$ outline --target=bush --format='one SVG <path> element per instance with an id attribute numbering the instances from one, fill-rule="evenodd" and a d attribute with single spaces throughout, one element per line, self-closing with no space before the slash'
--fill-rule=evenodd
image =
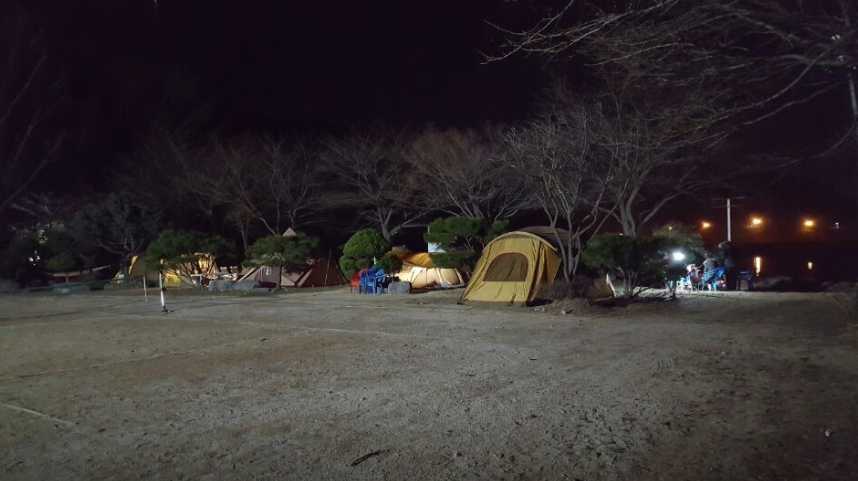
<path id="1" fill-rule="evenodd" d="M 248 258 L 245 262 L 246 265 L 255 266 L 276 266 L 293 268 L 305 265 L 312 252 L 318 245 L 318 240 L 303 234 L 292 236 L 272 235 L 258 239 L 248 248 Z"/>
<path id="2" fill-rule="evenodd" d="M 258 239 L 248 250 L 248 259 L 244 264 L 252 266 L 276 266 L 281 269 L 305 266 L 312 252 L 318 245 L 318 240 L 300 233 L 294 236 L 272 235 Z"/>
<path id="3" fill-rule="evenodd" d="M 43 244 L 40 249 L 40 253 L 45 260 L 45 267 L 50 272 L 66 272 L 78 269 L 83 265 L 80 255 L 81 247 L 71 235 L 63 231 L 52 231 L 47 236 Z"/>
<path id="4" fill-rule="evenodd" d="M 45 279 L 43 264 L 38 255 L 39 247 L 38 242 L 33 236 L 15 236 L 0 255 L 0 277 L 9 279 L 13 279 L 18 283 L 20 287 L 24 287 L 33 281 Z"/>
<path id="5" fill-rule="evenodd" d="M 505 231 L 508 226 L 508 220 L 490 222 L 480 218 L 452 216 L 454 217 L 440 218 L 436 219 L 430 224 L 424 237 L 427 242 L 437 244 L 446 252 L 430 254 L 435 266 L 471 270 L 478 259 L 482 248 L 490 241 Z"/>
<path id="6" fill-rule="evenodd" d="M 675 295 L 675 290 L 679 279 L 687 274 L 686 265 L 691 264 L 697 264 L 702 261 L 704 254 L 704 246 L 702 238 L 694 227 L 672 222 L 654 231 L 653 236 L 660 244 L 661 255 L 665 261 L 663 277 L 668 281 L 671 295 Z M 686 257 L 681 261 L 674 261 L 671 256 L 677 251 L 682 252 Z"/>
<path id="7" fill-rule="evenodd" d="M 389 252 L 382 256 L 375 265 L 376 266 L 382 268 L 387 274 L 395 273 L 400 271 L 403 263 L 401 258 L 393 252 Z"/>
<path id="8" fill-rule="evenodd" d="M 153 271 L 171 269 L 185 276 L 191 276 L 205 271 L 205 265 L 208 261 L 207 256 L 217 257 L 230 248 L 229 244 L 219 236 L 208 236 L 204 234 L 192 231 L 184 231 L 166 230 L 161 233 L 158 238 L 148 246 L 145 256 L 146 266 Z"/>
<path id="9" fill-rule="evenodd" d="M 66 272 L 71 271 L 79 267 L 80 264 L 78 259 L 72 254 L 68 252 L 62 252 L 51 257 L 46 263 L 46 267 L 49 272 Z"/>
<path id="10" fill-rule="evenodd" d="M 368 228 L 357 231 L 346 243 L 343 248 L 343 255 L 339 260 L 340 267 L 344 274 L 349 277 L 361 269 L 370 267 L 387 253 L 390 248 L 389 244 L 380 233 L 376 229 Z"/>
<path id="11" fill-rule="evenodd" d="M 623 280 L 623 292 L 625 297 L 630 298 L 636 297 L 648 286 L 663 284 L 666 278 L 666 260 L 664 256 L 664 240 L 659 237 L 632 237 L 617 235 L 603 234 L 594 237 L 589 241 L 582 255 L 582 260 L 586 266 L 606 272 L 613 272 Z"/>

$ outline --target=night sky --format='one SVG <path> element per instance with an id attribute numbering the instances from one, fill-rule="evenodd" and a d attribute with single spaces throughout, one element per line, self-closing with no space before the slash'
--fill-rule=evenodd
<path id="1" fill-rule="evenodd" d="M 63 2 L 36 0 L 28 3 L 37 22 L 44 25 L 50 56 L 66 77 L 70 100 L 67 117 L 76 126 L 61 162 L 46 174 L 37 187 L 63 193 L 108 191 L 110 166 L 134 147 L 151 126 L 186 127 L 201 135 L 217 131 L 229 135 L 248 131 L 277 133 L 334 134 L 349 127 L 378 121 L 399 126 L 476 126 L 487 122 L 504 123 L 525 119 L 533 102 L 548 82 L 550 68 L 542 58 L 518 58 L 485 66 L 480 52 L 493 48 L 500 36 L 484 20 L 512 26 L 526 26 L 537 14 L 518 2 L 488 0 L 415 2 L 387 1 L 362 2 L 206 1 L 97 0 Z M 754 179 L 739 189 L 755 195 L 747 208 L 790 217 L 811 213 L 832 218 L 855 217 L 855 202 L 843 200 L 858 176 L 854 154 L 846 152 L 827 159 L 809 160 L 785 170 L 776 178 Z M 799 156 L 819 151 L 838 134 L 849 114 L 845 88 L 801 109 L 794 109 L 734 138 L 728 155 L 740 157 L 781 150 Z M 715 216 L 710 198 L 697 198 L 674 206 L 667 215 L 688 219 Z"/>

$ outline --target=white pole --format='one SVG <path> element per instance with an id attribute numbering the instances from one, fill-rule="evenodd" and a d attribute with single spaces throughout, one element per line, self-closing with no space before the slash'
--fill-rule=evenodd
<path id="1" fill-rule="evenodd" d="M 144 294 L 144 300 L 148 300 L 148 296 L 147 281 L 146 274 L 144 271 L 143 281 L 142 279 L 143 284 Z"/>
<path id="2" fill-rule="evenodd" d="M 159 270 L 159 277 L 160 299 L 162 308 L 162 312 L 167 313 L 165 293 L 166 289 L 163 282 L 163 277 L 161 272 Z"/>
<path id="3" fill-rule="evenodd" d="M 730 242 L 732 241 L 732 237 L 731 218 L 732 220 L 731 211 L 731 198 L 727 198 L 726 201 L 727 223 L 727 241 Z"/>

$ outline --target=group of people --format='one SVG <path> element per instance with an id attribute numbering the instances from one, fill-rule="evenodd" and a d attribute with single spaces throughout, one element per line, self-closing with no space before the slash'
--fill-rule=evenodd
<path id="1" fill-rule="evenodd" d="M 707 255 L 701 266 L 690 264 L 686 266 L 687 275 L 682 283 L 684 287 L 690 290 L 701 289 L 705 289 L 714 291 L 722 290 L 736 284 L 734 279 L 736 270 L 731 246 L 729 242 L 725 241 L 718 245 L 718 251 L 716 255 Z"/>

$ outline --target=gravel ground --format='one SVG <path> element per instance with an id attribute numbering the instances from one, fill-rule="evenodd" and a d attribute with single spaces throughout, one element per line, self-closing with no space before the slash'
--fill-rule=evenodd
<path id="1" fill-rule="evenodd" d="M 858 328 L 848 322 L 841 304 L 827 294 L 732 294 L 685 297 L 676 302 L 582 311 L 560 316 L 558 310 L 455 305 L 456 291 L 403 297 L 352 296 L 345 289 L 259 297 L 188 295 L 172 298 L 170 314 L 162 315 L 156 302 L 127 292 L 62 296 L 0 296 L 0 480 L 197 480 L 482 479 L 503 480 L 858 480 Z"/>

